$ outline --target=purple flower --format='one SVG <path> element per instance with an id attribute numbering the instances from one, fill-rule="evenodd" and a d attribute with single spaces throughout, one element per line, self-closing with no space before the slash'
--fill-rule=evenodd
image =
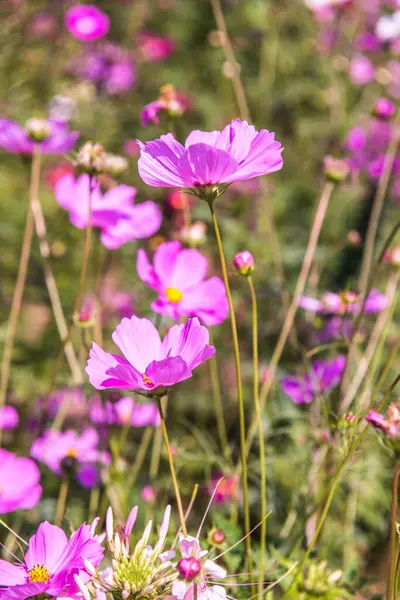
<path id="1" fill-rule="evenodd" d="M 358 296 L 352 292 L 344 292 L 340 294 L 332 292 L 327 292 L 322 295 L 321 300 L 307 296 L 302 296 L 299 301 L 300 307 L 311 312 L 316 312 L 324 314 L 331 314 L 342 315 L 355 313 L 359 310 L 361 305 Z M 372 289 L 366 301 L 364 309 L 364 313 L 378 313 L 386 308 L 388 301 L 387 297 L 376 289 Z"/>
<path id="2" fill-rule="evenodd" d="M 208 260 L 196 249 L 183 249 L 180 241 L 172 241 L 161 244 L 157 249 L 154 255 L 153 266 L 149 261 L 144 250 L 139 249 L 137 256 L 137 268 L 138 274 L 142 281 L 158 292 L 158 299 L 150 305 L 153 311 L 179 321 L 180 316 L 192 316 L 197 317 L 207 326 L 219 324 L 225 320 L 229 312 L 224 283 L 217 277 L 205 278 L 208 266 Z"/>
<path id="3" fill-rule="evenodd" d="M 53 596 L 74 596 L 79 590 L 74 580 L 74 575 L 78 574 L 87 581 L 90 577 L 85 568 L 84 561 L 88 560 L 95 568 L 102 560 L 103 550 L 97 540 L 93 539 L 90 526 L 83 524 L 71 537 L 69 541 L 62 529 L 46 521 L 41 523 L 35 535 L 30 538 L 27 551 L 23 560 L 18 564 L 12 564 L 0 559 L 0 585 L 2 589 L 0 593 L 2 600 L 21 600 L 42 594 Z"/>
<path id="4" fill-rule="evenodd" d="M 31 459 L 23 457 L 19 457 L 14 454 L 3 449 L 0 449 L 0 514 L 11 512 L 18 509 L 31 509 L 39 502 L 42 492 L 42 486 L 39 484 L 40 476 L 39 470 L 36 465 Z M 0 587 L 4 584 L 1 575 L 1 567 L 2 561 L 0 561 Z M 0 591 L 0 596 L 3 600 L 1 589 Z"/>
<path id="5" fill-rule="evenodd" d="M 82 476 L 81 470 L 87 471 L 87 466 L 106 465 L 110 463 L 110 455 L 106 452 L 98 451 L 99 437 L 97 433 L 94 429 L 86 429 L 80 436 L 75 430 L 68 430 L 64 432 L 52 430 L 46 432 L 41 438 L 37 438 L 34 442 L 31 449 L 31 456 L 48 467 L 52 471 L 59 475 L 63 474 L 63 469 L 72 467 L 77 469 L 77 477 L 79 482 L 85 487 L 90 487 Z"/>
<path id="6" fill-rule="evenodd" d="M 122 351 L 126 358 L 105 352 L 97 344 L 93 343 L 86 369 L 91 384 L 97 389 L 114 388 L 132 390 L 143 390 L 152 394 L 158 388 L 166 388 L 192 376 L 192 370 L 215 354 L 215 348 L 208 345 L 209 337 L 207 329 L 200 324 L 197 318 L 189 319 L 185 325 L 177 325 L 171 328 L 162 343 L 158 332 L 150 320 L 134 317 L 123 319 L 114 332 L 112 336 L 114 342 Z"/>
<path id="7" fill-rule="evenodd" d="M 322 323 L 314 323 L 315 330 L 314 333 L 314 337 L 317 344 L 327 343 L 333 340 L 339 339 L 350 336 L 352 332 L 352 327 L 350 321 L 339 316 L 333 316 L 322 321 Z M 316 321 L 321 320 L 317 318 Z"/>
<path id="8" fill-rule="evenodd" d="M 178 116 L 182 115 L 188 106 L 189 102 L 188 97 L 181 93 L 178 93 L 173 85 L 167 84 L 161 88 L 159 97 L 157 100 L 145 105 L 141 112 L 140 118 L 142 126 L 147 126 L 151 123 L 158 125 L 159 123 L 158 112 L 165 111 L 171 116 Z"/>
<path id="9" fill-rule="evenodd" d="M 395 114 L 396 110 L 396 105 L 390 100 L 386 98 L 380 98 L 375 102 L 374 113 L 377 117 L 384 119 L 389 119 Z"/>
<path id="10" fill-rule="evenodd" d="M 109 28 L 109 18 L 104 12 L 94 5 L 78 5 L 70 8 L 65 15 L 65 26 L 69 33 L 75 38 L 82 41 L 90 41 L 97 40 L 107 35 Z"/>
<path id="11" fill-rule="evenodd" d="M 17 411 L 14 406 L 6 405 L 0 408 L 0 430 L 10 430 L 14 429 L 18 426 L 19 420 L 19 416 Z"/>
<path id="12" fill-rule="evenodd" d="M 360 54 L 353 57 L 350 64 L 350 78 L 352 82 L 356 85 L 364 85 L 370 82 L 374 78 L 375 74 L 375 70 L 370 60 L 365 56 Z"/>
<path id="13" fill-rule="evenodd" d="M 88 408 L 85 394 L 81 388 L 64 388 L 52 393 L 46 398 L 41 398 L 41 409 L 46 406 L 48 416 L 51 418 L 55 418 L 58 412 L 61 410 L 66 418 L 78 420 L 86 417 L 88 412 Z"/>
<path id="14" fill-rule="evenodd" d="M 160 418 L 157 405 L 153 402 L 143 403 L 136 402 L 132 397 L 122 397 L 115 405 L 115 410 L 117 421 L 120 425 L 127 425 L 129 424 L 134 427 L 143 427 L 152 426 L 156 427 L 160 425 Z"/>
<path id="15" fill-rule="evenodd" d="M 365 419 L 374 427 L 382 432 L 387 441 L 397 442 L 394 447 L 398 452 L 398 441 L 400 438 L 400 399 L 398 401 L 389 405 L 386 418 L 380 414 L 373 410 L 369 411 Z"/>
<path id="16" fill-rule="evenodd" d="M 27 130 L 19 125 L 15 122 L 5 119 L 0 119 L 0 147 L 11 153 L 24 154 L 32 154 L 36 144 L 40 147 L 40 151 L 44 154 L 62 154 L 71 150 L 74 146 L 79 136 L 79 132 L 70 132 L 67 126 L 64 122 L 49 120 L 45 122 L 48 128 L 48 136 L 42 141 L 34 141 L 28 134 Z"/>
<path id="17" fill-rule="evenodd" d="M 117 95 L 129 91 L 135 83 L 135 70 L 132 61 L 128 60 L 124 60 L 111 65 L 108 70 L 107 77 L 105 81 L 105 86 L 106 92 L 110 95 Z"/>
<path id="18" fill-rule="evenodd" d="M 110 189 L 103 196 L 98 182 L 92 192 L 91 200 L 92 206 L 92 226 L 102 229 L 101 240 L 106 248 L 115 249 L 128 242 L 150 236 L 157 232 L 161 224 L 162 217 L 161 212 L 155 203 L 150 200 L 134 206 L 134 198 L 137 190 L 132 186 L 120 185 Z M 68 211 L 71 223 L 82 230 L 88 226 L 89 216 L 89 198 L 90 180 L 89 175 L 83 174 L 77 179 L 68 174 L 58 180 L 55 186 L 55 194 L 56 200 L 61 207 Z"/>
<path id="19" fill-rule="evenodd" d="M 239 274 L 246 276 L 251 274 L 254 270 L 254 263 L 255 263 L 253 255 L 248 251 L 244 250 L 236 254 L 233 260 L 233 265 Z"/>
<path id="20" fill-rule="evenodd" d="M 237 119 L 221 131 L 205 132 L 197 130 L 190 132 L 183 147 L 171 134 L 163 135 L 158 139 L 144 144 L 140 142 L 141 154 L 138 163 L 139 173 L 144 182 L 153 187 L 184 187 L 195 188 L 249 179 L 270 173 L 281 169 L 283 162 L 281 155 L 282 147 L 280 143 L 274 140 L 274 134 L 264 129 L 259 132 L 245 121 Z"/>
<path id="21" fill-rule="evenodd" d="M 158 113 L 165 109 L 163 101 L 157 100 L 145 105 L 141 111 L 140 116 L 140 121 L 142 126 L 147 126 L 151 123 L 158 125 L 159 123 Z"/>
<path id="22" fill-rule="evenodd" d="M 313 363 L 309 372 L 301 376 L 288 376 L 283 379 L 281 385 L 283 392 L 290 397 L 295 404 L 307 404 L 311 402 L 317 394 L 328 391 L 339 383 L 345 366 L 345 355 L 339 355 L 331 360 L 318 360 Z"/>
<path id="23" fill-rule="evenodd" d="M 392 136 L 393 128 L 391 123 L 382 119 L 373 118 L 369 122 L 366 128 L 356 127 L 350 130 L 345 144 L 347 149 L 351 155 L 348 161 L 351 168 L 355 171 L 364 170 L 371 179 L 378 179 L 383 169 L 385 154 Z M 398 161 L 395 161 L 393 169 L 396 173 L 400 171 L 400 165 Z"/>

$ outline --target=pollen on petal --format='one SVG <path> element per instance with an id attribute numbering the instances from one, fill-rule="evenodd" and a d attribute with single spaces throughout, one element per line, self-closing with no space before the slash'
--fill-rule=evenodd
<path id="1" fill-rule="evenodd" d="M 165 294 L 169 301 L 174 304 L 178 304 L 182 299 L 183 295 L 181 291 L 176 288 L 172 287 L 170 287 L 166 289 Z"/>

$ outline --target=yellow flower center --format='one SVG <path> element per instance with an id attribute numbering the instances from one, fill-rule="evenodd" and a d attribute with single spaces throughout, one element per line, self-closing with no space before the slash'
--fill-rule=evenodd
<path id="1" fill-rule="evenodd" d="M 48 583 L 50 579 L 50 575 L 45 565 L 37 565 L 30 569 L 28 573 L 29 582 L 34 583 L 36 582 L 41 583 Z"/>
<path id="2" fill-rule="evenodd" d="M 182 299 L 183 295 L 181 291 L 176 288 L 171 287 L 166 289 L 165 294 L 171 303 L 175 304 L 179 303 Z"/>
<path id="3" fill-rule="evenodd" d="M 77 453 L 76 449 L 72 448 L 70 448 L 66 453 L 65 457 L 76 458 L 77 458 Z"/>
<path id="4" fill-rule="evenodd" d="M 143 374 L 143 382 L 147 385 L 151 385 L 151 381 L 149 379 L 146 374 Z"/>

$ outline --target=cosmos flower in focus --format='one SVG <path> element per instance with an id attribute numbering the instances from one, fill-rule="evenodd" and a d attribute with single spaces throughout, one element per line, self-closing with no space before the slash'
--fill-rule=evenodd
<path id="1" fill-rule="evenodd" d="M 73 430 L 68 430 L 64 432 L 53 430 L 49 430 L 41 437 L 35 440 L 31 448 L 31 456 L 48 467 L 52 471 L 61 476 L 63 473 L 70 472 L 76 473 L 76 480 L 84 487 L 92 487 L 98 483 L 98 466 L 110 464 L 110 457 L 108 453 L 98 449 L 99 441 L 98 433 L 93 429 L 90 428 L 85 430 L 80 434 Z"/>
<path id="2" fill-rule="evenodd" d="M 166 393 L 165 389 L 192 376 L 192 371 L 203 362 L 215 354 L 215 348 L 208 345 L 209 337 L 207 329 L 200 324 L 197 318 L 189 319 L 185 325 L 176 325 L 170 329 L 162 343 L 157 330 L 150 321 L 132 316 L 131 319 L 123 319 L 114 332 L 112 338 L 115 343 L 121 350 L 126 358 L 106 352 L 93 342 L 86 370 L 91 384 L 97 389 L 113 388 L 131 390 L 144 391 L 151 395 L 162 395 Z"/>
<path id="3" fill-rule="evenodd" d="M 128 242 L 148 237 L 157 232 L 161 224 L 162 217 L 161 212 L 155 203 L 149 200 L 139 204 L 134 205 L 134 198 L 137 190 L 133 187 L 124 185 L 118 185 L 108 190 L 105 194 L 101 193 L 99 184 L 97 183 L 91 193 L 92 213 L 92 225 L 101 229 L 101 240 L 104 246 L 109 249 L 115 249 Z M 89 200 L 90 180 L 89 175 L 85 174 L 76 179 L 71 175 L 67 174 L 55 183 L 55 198 L 59 205 L 69 212 L 69 217 L 72 224 L 81 229 L 87 228 L 89 219 Z"/>
<path id="4" fill-rule="evenodd" d="M 109 28 L 109 17 L 95 5 L 76 5 L 67 10 L 64 21 L 67 30 L 73 37 L 81 41 L 92 41 L 97 40 L 107 35 Z"/>
<path id="5" fill-rule="evenodd" d="M 178 93 L 173 85 L 169 84 L 164 86 L 160 90 L 160 95 L 158 99 L 148 104 L 142 109 L 140 117 L 141 125 L 143 126 L 147 126 L 151 123 L 158 125 L 159 123 L 158 113 L 165 112 L 171 117 L 177 117 L 182 115 L 188 107 L 188 99 L 183 93 Z"/>
<path id="6" fill-rule="evenodd" d="M 39 469 L 31 459 L 23 457 L 19 457 L 14 454 L 3 449 L 0 449 L 0 514 L 11 512 L 15 510 L 30 509 L 34 507 L 39 502 L 42 492 L 42 488 L 39 483 L 40 477 Z M 4 583 L 1 576 L 2 573 L 1 566 L 4 561 L 0 561 L 0 587 Z M 3 598 L 1 590 L 0 595 Z"/>
<path id="7" fill-rule="evenodd" d="M 273 172 L 281 169 L 283 162 L 281 154 L 283 148 L 279 142 L 274 140 L 274 134 L 266 130 L 257 131 L 253 126 L 244 121 L 237 119 L 220 131 L 206 132 L 197 130 L 190 132 L 183 147 L 171 133 L 144 144 L 140 142 L 141 155 L 138 162 L 139 173 L 144 182 L 153 187 L 167 187 L 192 188 L 196 190 L 206 187 L 205 193 L 216 192 L 207 188 L 242 180 L 246 180 Z"/>
<path id="8" fill-rule="evenodd" d="M 225 288 L 222 280 L 217 277 L 205 278 L 208 267 L 208 260 L 196 249 L 184 249 L 179 241 L 172 241 L 161 244 L 154 253 L 153 266 L 149 261 L 144 250 L 139 249 L 137 256 L 137 268 L 138 274 L 142 281 L 158 292 L 158 299 L 152 303 L 151 308 L 158 313 L 179 321 L 180 316 L 187 316 L 198 317 L 202 323 L 208 326 L 220 324 L 226 319 L 229 311 Z"/>
<path id="9" fill-rule="evenodd" d="M 315 396 L 328 391 L 339 383 L 345 366 L 345 355 L 337 355 L 334 359 L 328 360 L 318 360 L 313 363 L 309 371 L 303 375 L 299 376 L 288 376 L 283 379 L 281 385 L 283 392 L 288 395 L 295 404 L 306 404 L 311 403 Z"/>
<path id="10" fill-rule="evenodd" d="M 30 119 L 24 128 L 15 122 L 7 119 L 0 119 L 0 147 L 11 153 L 22 154 L 32 154 L 36 144 L 40 149 L 41 153 L 46 154 L 62 154 L 70 151 L 74 147 L 79 136 L 79 132 L 70 132 L 65 122 L 50 120 Z"/>
<path id="11" fill-rule="evenodd" d="M 23 560 L 16 564 L 0 560 L 0 572 L 1 598 L 5 600 L 20 600 L 41 595 L 74 597 L 79 590 L 74 579 L 74 575 L 78 574 L 87 581 L 89 577 L 85 567 L 85 559 L 95 566 L 100 563 L 104 550 L 93 536 L 90 525 L 82 524 L 69 540 L 62 529 L 45 521 L 39 525 L 36 533 L 29 540 L 28 547 Z"/>
<path id="12" fill-rule="evenodd" d="M 322 295 L 321 300 L 307 296 L 302 296 L 299 301 L 299 306 L 307 311 L 325 314 L 342 315 L 356 313 L 360 308 L 360 304 L 359 297 L 354 293 L 349 291 L 341 293 L 326 292 Z M 387 297 L 376 289 L 372 289 L 366 301 L 364 309 L 364 313 L 377 313 L 383 310 L 387 307 L 388 301 Z"/>

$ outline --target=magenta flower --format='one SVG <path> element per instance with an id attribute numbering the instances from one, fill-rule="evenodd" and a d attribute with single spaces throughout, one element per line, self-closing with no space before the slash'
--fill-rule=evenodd
<path id="1" fill-rule="evenodd" d="M 42 492 L 42 486 L 39 484 L 40 476 L 39 470 L 36 465 L 31 459 L 23 457 L 19 457 L 14 454 L 3 449 L 0 449 L 0 514 L 11 512 L 18 509 L 31 509 L 39 502 Z M 1 575 L 1 560 L 0 563 L 0 588 L 3 583 Z M 1 590 L 0 591 L 0 597 L 3 598 Z"/>
<path id="2" fill-rule="evenodd" d="M 156 62 L 164 60 L 170 56 L 175 51 L 176 43 L 170 38 L 165 36 L 163 37 L 155 35 L 149 32 L 143 32 L 138 37 L 138 44 L 141 55 L 144 61 L 151 62 Z"/>
<path id="3" fill-rule="evenodd" d="M 124 93 L 130 90 L 134 86 L 136 79 L 136 75 L 134 65 L 130 59 L 124 59 L 109 66 L 105 80 L 105 90 L 110 95 L 115 95 Z"/>
<path id="4" fill-rule="evenodd" d="M 397 442 L 396 446 L 398 446 L 398 441 L 400 438 L 400 400 L 390 404 L 387 410 L 387 418 L 373 410 L 369 411 L 365 419 L 375 428 L 380 430 L 386 439 L 388 441 Z"/>
<path id="5" fill-rule="evenodd" d="M 365 56 L 360 54 L 353 57 L 350 64 L 350 78 L 352 82 L 356 85 L 365 85 L 373 79 L 375 75 L 375 70 L 373 65 L 369 59 Z"/>
<path id="6" fill-rule="evenodd" d="M 371 118 L 366 128 L 354 127 L 349 131 L 345 145 L 350 154 L 348 161 L 351 168 L 356 172 L 362 170 L 371 178 L 375 180 L 379 178 L 383 169 L 385 154 L 388 148 L 393 131 L 393 125 L 389 122 L 381 119 Z M 392 171 L 400 173 L 400 161 L 396 159 Z"/>
<path id="7" fill-rule="evenodd" d="M 216 325 L 224 321 L 228 315 L 229 309 L 224 285 L 221 279 L 215 277 L 205 280 L 208 264 L 207 260 L 197 249 L 183 249 L 179 241 L 171 241 L 162 244 L 156 249 L 152 266 L 143 250 L 139 248 L 137 258 L 137 268 L 138 274 L 142 281 L 158 292 L 158 299 L 152 303 L 151 308 L 157 313 L 168 316 L 175 320 L 179 320 L 180 316 L 188 316 L 197 317 L 207 326 Z"/>
<path id="8" fill-rule="evenodd" d="M 23 560 L 17 564 L 12 564 L 0 559 L 0 595 L 3 600 L 22 600 L 43 594 L 51 596 L 62 596 L 73 597 L 79 590 L 74 580 L 74 575 L 79 574 L 86 582 L 89 578 L 84 562 L 86 560 L 96 567 L 101 561 L 104 550 L 92 535 L 90 526 L 83 524 L 71 537 L 69 541 L 62 529 L 46 521 L 41 523 L 35 535 L 30 538 L 27 551 Z"/>
<path id="9" fill-rule="evenodd" d="M 353 314 L 359 310 L 361 305 L 358 296 L 352 292 L 344 292 L 340 294 L 332 292 L 327 292 L 322 295 L 321 300 L 307 296 L 301 296 L 299 303 L 300 307 L 311 312 L 315 312 L 325 314 L 334 314 L 338 315 Z M 376 289 L 372 289 L 366 301 L 364 309 L 364 313 L 377 313 L 385 309 L 388 303 L 387 297 Z"/>
<path id="10" fill-rule="evenodd" d="M 157 405 L 153 402 L 143 403 L 136 402 L 132 397 L 123 397 L 114 404 L 109 401 L 102 403 L 100 395 L 96 394 L 91 400 L 90 409 L 90 420 L 97 425 L 120 425 L 124 426 L 129 425 L 136 427 L 159 426 L 160 422 L 160 418 Z"/>
<path id="11" fill-rule="evenodd" d="M 101 229 L 101 241 L 106 248 L 115 249 L 128 242 L 150 236 L 157 232 L 161 224 L 162 216 L 161 212 L 155 203 L 150 200 L 134 206 L 134 198 L 136 194 L 136 188 L 124 185 L 119 185 L 109 190 L 103 195 L 100 191 L 100 187 L 97 183 L 91 195 L 92 211 L 92 225 Z M 83 174 L 77 179 L 68 174 L 58 180 L 55 186 L 55 194 L 56 200 L 61 207 L 68 211 L 71 223 L 82 230 L 88 226 L 89 218 L 89 200 L 90 180 L 89 175 Z"/>
<path id="12" fill-rule="evenodd" d="M 254 270 L 254 265 L 255 263 L 253 255 L 249 251 L 245 250 L 236 254 L 233 260 L 233 265 L 239 274 L 246 276 L 250 275 Z"/>
<path id="13" fill-rule="evenodd" d="M 163 135 L 158 139 L 144 144 L 140 142 L 141 154 L 138 163 L 139 173 L 144 182 L 153 187 L 179 187 L 198 188 L 202 186 L 212 186 L 261 176 L 281 169 L 283 162 L 281 155 L 282 147 L 280 143 L 274 140 L 274 134 L 264 129 L 259 132 L 245 121 L 237 119 L 221 131 L 205 132 L 197 130 L 190 132 L 183 147 L 171 134 Z"/>
<path id="14" fill-rule="evenodd" d="M 207 329 L 200 324 L 197 318 L 189 319 L 185 325 L 177 325 L 171 328 L 162 343 L 158 332 L 150 321 L 132 316 L 130 320 L 125 317 L 117 327 L 112 336 L 114 342 L 121 350 L 126 358 L 106 352 L 93 342 L 86 370 L 91 384 L 97 389 L 113 388 L 144 391 L 151 395 L 156 394 L 157 388 L 161 388 L 158 393 L 165 394 L 165 389 L 192 376 L 192 370 L 215 354 L 215 348 L 208 345 L 209 337 Z"/>
<path id="15" fill-rule="evenodd" d="M 159 123 L 159 119 L 158 114 L 163 111 L 167 112 L 171 116 L 181 116 L 189 106 L 189 100 L 187 96 L 181 93 L 177 92 L 174 86 L 169 83 L 161 88 L 160 95 L 158 99 L 144 106 L 141 112 L 140 119 L 142 126 L 147 126 L 151 123 L 158 125 Z"/>
<path id="16" fill-rule="evenodd" d="M 339 383 L 344 369 L 346 360 L 344 355 L 339 355 L 331 360 L 318 360 L 313 363 L 310 369 L 306 374 L 299 376 L 289 376 L 284 378 L 281 384 L 283 392 L 288 395 L 295 404 L 307 404 L 311 402 L 316 395 L 328 391 Z"/>
<path id="17" fill-rule="evenodd" d="M 98 450 L 99 438 L 97 432 L 93 429 L 86 429 L 80 436 L 75 430 L 68 430 L 64 432 L 52 430 L 47 431 L 42 437 L 35 440 L 31 448 L 31 456 L 40 462 L 44 464 L 51 470 L 57 474 L 62 476 L 63 471 L 71 469 L 76 470 L 76 478 L 83 487 L 92 487 L 91 483 L 92 479 L 92 468 L 90 471 L 90 477 L 87 481 L 85 476 L 88 472 L 87 467 L 95 467 L 98 465 L 108 465 L 110 461 L 109 453 Z"/>
<path id="18" fill-rule="evenodd" d="M 48 135 L 41 141 L 34 141 L 28 134 L 27 130 L 16 123 L 7 119 L 0 119 L 0 146 L 9 153 L 24 154 L 32 154 L 35 145 L 38 145 L 43 154 L 62 154 L 71 150 L 74 146 L 79 136 L 79 132 L 70 132 L 66 124 L 60 121 L 50 120 L 43 122 L 48 130 Z"/>
<path id="19" fill-rule="evenodd" d="M 109 17 L 95 5 L 78 5 L 70 8 L 65 15 L 65 26 L 69 33 L 75 38 L 81 41 L 90 41 L 97 40 L 107 35 L 109 28 Z"/>
<path id="20" fill-rule="evenodd" d="M 6 405 L 0 408 L 0 430 L 10 430 L 14 429 L 18 426 L 19 420 L 19 416 L 17 411 L 15 407 L 8 405 Z"/>
<path id="21" fill-rule="evenodd" d="M 213 473 L 211 478 L 207 483 L 207 491 L 217 504 L 224 504 L 233 502 L 238 503 L 241 501 L 240 478 L 238 474 L 228 475 L 221 472 Z"/>

